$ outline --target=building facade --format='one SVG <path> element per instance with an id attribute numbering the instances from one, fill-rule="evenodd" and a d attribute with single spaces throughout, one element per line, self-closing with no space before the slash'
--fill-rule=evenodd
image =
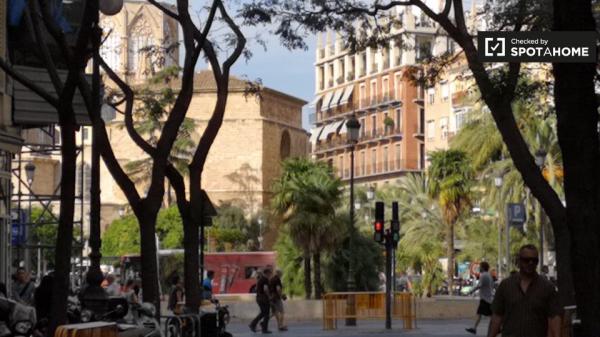
<path id="1" fill-rule="evenodd" d="M 421 69 L 421 61 L 435 54 L 440 54 L 452 47 L 452 42 L 425 16 L 419 11 L 403 9 L 390 13 L 402 22 L 401 28 L 392 30 L 388 46 L 367 49 L 351 55 L 340 37 L 327 32 L 324 43 L 319 35 L 315 67 L 316 75 L 316 97 L 312 104 L 315 108 L 314 127 L 311 132 L 312 155 L 318 160 L 327 161 L 342 180 L 347 181 L 350 176 L 350 147 L 347 140 L 345 122 L 353 114 L 361 123 L 360 138 L 355 146 L 355 182 L 375 186 L 388 183 L 410 172 L 421 172 L 426 165 L 425 130 L 426 111 L 424 88 L 414 80 Z"/>
<path id="2" fill-rule="evenodd" d="M 432 86 L 425 89 L 425 109 L 426 113 L 425 142 L 425 149 L 426 153 L 438 150 L 444 150 L 449 148 L 451 140 L 462 127 L 468 122 L 469 114 L 473 108 L 476 100 L 477 90 L 470 71 L 467 66 L 464 56 L 459 55 L 456 60 L 446 67 Z"/>
<path id="3" fill-rule="evenodd" d="M 210 150 L 202 176 L 202 187 L 216 207 L 226 202 L 242 207 L 248 215 L 255 215 L 269 205 L 271 197 L 271 186 L 280 173 L 280 162 L 289 157 L 299 157 L 306 156 L 308 152 L 308 133 L 302 128 L 301 111 L 305 101 L 268 88 L 261 88 L 260 97 L 247 94 L 247 82 L 231 76 L 229 88 L 229 96 L 222 126 Z M 196 145 L 212 115 L 216 100 L 216 87 L 211 70 L 205 70 L 196 74 L 194 81 L 194 93 L 187 116 L 195 124 L 195 131 L 192 137 Z M 123 165 L 130 161 L 145 157 L 143 153 L 131 140 L 124 129 L 122 118 L 118 117 L 108 125 L 111 143 L 117 158 Z M 103 225 L 109 224 L 111 215 L 116 218 L 120 209 L 126 206 L 127 202 L 122 192 L 105 168 L 102 168 L 101 180 L 103 207 Z M 136 186 L 142 194 L 148 182 L 142 182 Z M 265 237 L 265 245 L 268 247 L 269 237 Z"/>
<path id="4" fill-rule="evenodd" d="M 0 281 L 6 285 L 10 286 L 13 259 L 12 252 L 15 241 L 17 235 L 13 235 L 12 220 L 14 208 L 11 201 L 12 192 L 11 177 L 13 157 L 20 151 L 23 141 L 20 135 L 19 128 L 15 126 L 13 122 L 11 89 L 13 81 L 4 72 L 0 70 Z M 4 2 L 0 5 L 0 56 L 4 61 L 8 60 L 7 4 L 8 3 Z"/>

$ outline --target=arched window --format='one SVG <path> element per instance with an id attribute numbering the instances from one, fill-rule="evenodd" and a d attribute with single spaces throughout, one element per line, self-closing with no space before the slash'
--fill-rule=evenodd
<path id="1" fill-rule="evenodd" d="M 107 20 L 102 21 L 103 35 L 103 43 L 100 49 L 100 55 L 106 62 L 114 71 L 122 71 L 121 63 L 120 59 L 121 55 L 121 36 L 113 21 Z"/>
<path id="2" fill-rule="evenodd" d="M 290 156 L 291 146 L 291 142 L 289 132 L 285 129 L 282 134 L 280 146 L 280 160 L 284 160 Z"/>
<path id="3" fill-rule="evenodd" d="M 152 31 L 146 20 L 142 17 L 137 20 L 137 21 L 129 33 L 128 67 L 129 72 L 137 76 L 142 77 L 148 73 L 147 70 L 149 70 L 147 62 L 148 58 L 148 51 L 143 49 L 154 45 L 154 40 L 152 35 Z"/>

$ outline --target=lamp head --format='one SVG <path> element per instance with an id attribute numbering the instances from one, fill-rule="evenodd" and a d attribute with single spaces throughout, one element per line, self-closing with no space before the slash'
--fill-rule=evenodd
<path id="1" fill-rule="evenodd" d="M 353 115 L 346 121 L 346 126 L 348 133 L 348 140 L 354 143 L 357 142 L 359 137 L 360 123 L 357 118 Z"/>
<path id="2" fill-rule="evenodd" d="M 99 8 L 100 10 L 104 15 L 111 16 L 118 14 L 121 10 L 123 6 L 123 0 L 99 0 Z"/>

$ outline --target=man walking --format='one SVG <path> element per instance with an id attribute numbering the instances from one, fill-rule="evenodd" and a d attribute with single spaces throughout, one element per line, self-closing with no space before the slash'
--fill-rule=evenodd
<path id="1" fill-rule="evenodd" d="M 465 330 L 475 335 L 478 326 L 481 320 L 482 316 L 488 317 L 492 315 L 492 310 L 491 308 L 493 292 L 493 287 L 494 283 L 492 278 L 489 272 L 489 264 L 484 261 L 480 263 L 480 270 L 479 281 L 477 285 L 471 292 L 471 294 L 477 290 L 479 290 L 480 302 L 477 311 L 477 317 L 473 326 Z"/>
<path id="2" fill-rule="evenodd" d="M 270 317 L 271 296 L 269 289 L 269 281 L 272 275 L 272 270 L 268 268 L 263 271 L 262 275 L 259 275 L 256 288 L 256 300 L 260 310 L 260 312 L 256 318 L 250 323 L 249 327 L 253 332 L 257 332 L 256 327 L 259 322 L 261 322 L 262 334 L 269 334 L 272 332 L 268 330 L 268 324 Z"/>
<path id="3" fill-rule="evenodd" d="M 519 251 L 519 272 L 502 281 L 497 291 L 492 304 L 493 313 L 488 337 L 496 337 L 502 328 L 502 336 L 519 337 L 556 337 L 560 336 L 561 314 L 561 309 L 556 291 L 553 285 L 535 272 L 538 261 L 538 249 L 533 245 L 524 245 Z"/>
<path id="4" fill-rule="evenodd" d="M 277 321 L 278 329 L 280 331 L 286 331 L 288 330 L 284 323 L 284 306 L 283 302 L 286 298 L 283 292 L 283 287 L 281 279 L 282 275 L 282 271 L 278 269 L 273 276 L 270 281 L 271 304 L 272 310 L 275 317 Z"/>

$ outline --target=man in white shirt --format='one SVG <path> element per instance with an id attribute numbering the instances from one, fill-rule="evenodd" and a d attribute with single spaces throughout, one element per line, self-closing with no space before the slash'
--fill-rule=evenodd
<path id="1" fill-rule="evenodd" d="M 474 291 L 479 290 L 480 302 L 477 311 L 477 317 L 475 321 L 474 326 L 465 330 L 468 332 L 474 334 L 476 334 L 477 327 L 481 320 L 482 316 L 491 316 L 492 312 L 491 308 L 491 304 L 493 300 L 493 294 L 494 282 L 492 277 L 489 273 L 489 264 L 485 261 L 480 263 L 480 273 L 478 285 L 470 293 L 476 292 Z"/>

